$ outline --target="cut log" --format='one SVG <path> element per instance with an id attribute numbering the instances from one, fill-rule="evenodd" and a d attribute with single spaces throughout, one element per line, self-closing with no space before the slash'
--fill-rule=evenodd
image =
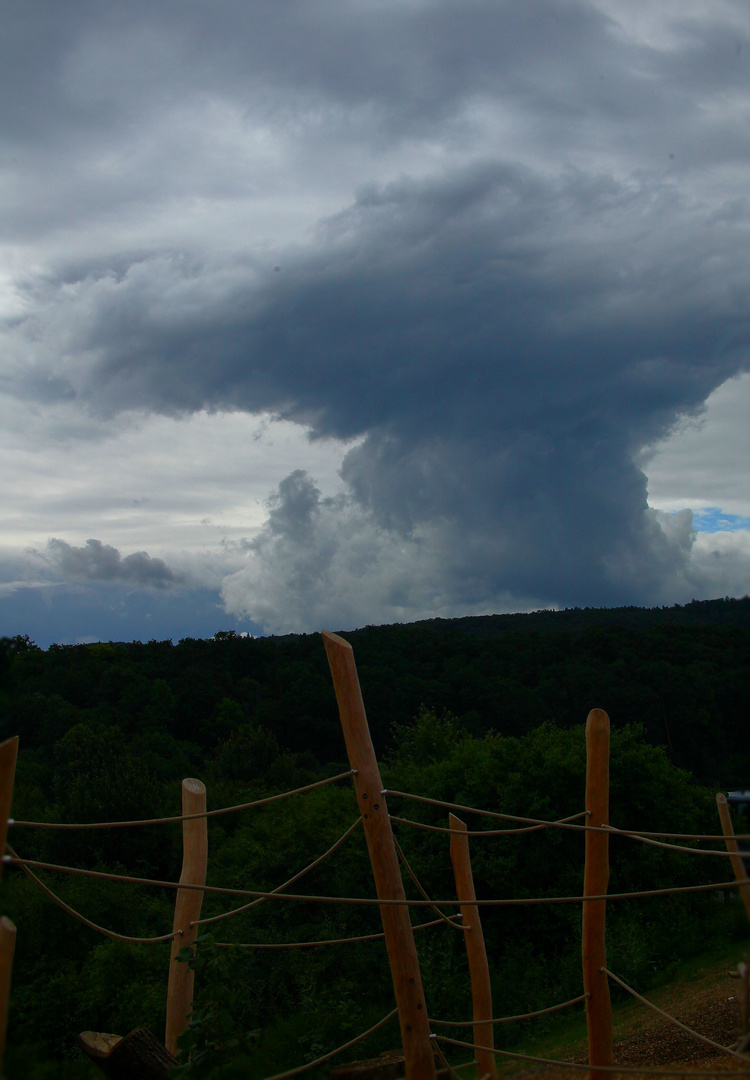
<path id="1" fill-rule="evenodd" d="M 136 1029 L 124 1037 L 112 1034 L 88 1031 L 82 1032 L 75 1043 L 91 1061 L 95 1063 L 110 1080 L 168 1080 L 170 1068 L 178 1062 L 149 1029 Z"/>

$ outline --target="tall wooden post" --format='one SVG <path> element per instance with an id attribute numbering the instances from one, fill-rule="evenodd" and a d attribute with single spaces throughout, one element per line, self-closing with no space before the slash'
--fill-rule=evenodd
<path id="1" fill-rule="evenodd" d="M 404 889 L 377 761 L 371 739 L 351 645 L 340 636 L 324 631 L 323 638 L 330 667 L 351 769 L 356 770 L 354 781 L 378 898 L 382 900 L 405 900 Z M 435 1063 L 429 1036 L 427 1012 L 409 912 L 405 905 L 382 906 L 380 910 L 398 1010 L 404 1051 L 407 1080 L 435 1080 Z"/>
<path id="2" fill-rule="evenodd" d="M 470 856 L 468 835 L 457 835 L 456 829 L 466 833 L 468 826 L 451 812 L 449 816 L 449 826 L 452 831 L 450 839 L 450 851 L 463 925 L 471 981 L 474 1025 L 474 1044 L 494 1049 L 494 1029 L 490 1021 L 492 1017 L 492 995 L 488 962 L 478 906 L 472 903 L 476 898 Z M 477 1051 L 478 1076 L 488 1075 L 493 1080 L 498 1080 L 495 1055 L 484 1051 Z"/>
<path id="3" fill-rule="evenodd" d="M 750 920 L 750 885 L 747 880 L 748 874 L 736 840 L 726 795 L 717 792 L 716 799 L 726 846 L 731 855 L 730 861 L 737 881 L 741 883 L 739 889 L 748 916 Z"/>
<path id="4" fill-rule="evenodd" d="M 173 930 L 179 933 L 172 940 L 168 985 L 165 1045 L 170 1054 L 176 1054 L 178 1036 L 188 1025 L 188 1015 L 192 1008 L 194 981 L 194 973 L 186 963 L 177 962 L 175 958 L 183 947 L 192 945 L 198 933 L 198 927 L 190 924 L 200 918 L 203 892 L 197 889 L 177 889 Z M 207 819 L 203 817 L 183 822 L 183 861 L 179 883 L 205 885 L 207 870 Z M 206 788 L 199 779 L 187 778 L 182 781 L 182 815 L 206 813 Z"/>
<path id="5" fill-rule="evenodd" d="M 0 857 L 4 855 L 13 796 L 14 780 L 19 740 L 18 736 L 14 736 L 0 743 Z M 0 858 L 0 877 L 2 874 L 2 862 Z"/>
<path id="6" fill-rule="evenodd" d="M 2 1069 L 7 1030 L 8 1011 L 11 985 L 12 968 L 16 937 L 16 928 L 11 920 L 4 916 L 0 920 L 0 1074 Z"/>
<path id="7" fill-rule="evenodd" d="M 583 902 L 582 929 L 583 990 L 589 995 L 586 1000 L 589 1058 L 590 1066 L 611 1066 L 613 1062 L 612 1014 L 608 978 L 602 969 L 606 968 L 606 900 Z M 595 709 L 588 714 L 586 726 L 587 763 L 586 794 L 587 825 L 609 825 L 609 764 L 610 724 L 608 715 L 603 710 Z M 585 866 L 583 896 L 606 894 L 609 880 L 609 837 L 607 832 L 588 831 L 585 835 Z M 608 1074 L 592 1068 L 589 1080 L 605 1080 Z"/>
<path id="8" fill-rule="evenodd" d="M 16 928 L 12 921 L 3 915 L 0 919 L 0 1072 L 1 1074 L 6 1039 L 12 968 L 16 936 Z M 14 781 L 19 739 L 17 735 L 0 743 L 0 856 L 4 855 L 12 806 Z M 2 874 L 3 863 L 0 857 L 0 877 Z"/>

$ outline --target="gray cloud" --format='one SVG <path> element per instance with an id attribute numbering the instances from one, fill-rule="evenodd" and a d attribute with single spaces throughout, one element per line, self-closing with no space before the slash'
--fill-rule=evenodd
<path id="1" fill-rule="evenodd" d="M 54 538 L 48 541 L 47 547 L 57 568 L 65 579 L 73 580 L 111 582 L 120 581 L 135 585 L 162 589 L 185 583 L 184 575 L 174 572 L 161 558 L 151 558 L 145 551 L 137 552 L 123 557 L 117 549 L 96 539 L 88 539 L 84 547 L 75 547 L 60 539 Z"/>
<path id="2" fill-rule="evenodd" d="M 33 200 L 20 184 L 13 237 L 27 239 L 86 222 L 85 241 L 54 246 L 44 271 L 19 281 L 19 311 L 7 325 L 8 389 L 29 401 L 69 400 L 105 419 L 128 409 L 178 416 L 203 410 L 269 411 L 309 429 L 313 438 L 359 439 L 342 462 L 343 495 L 326 499 L 303 469 L 280 484 L 262 532 L 248 546 L 248 567 L 226 577 L 226 605 L 280 630 L 331 610 L 346 621 L 522 605 L 667 601 L 689 585 L 695 539 L 691 518 L 669 519 L 650 510 L 638 457 L 750 359 L 750 209 L 744 181 L 750 147 L 737 117 L 748 82 L 748 29 L 741 4 L 687 5 L 640 34 L 629 21 L 633 2 L 436 0 L 425 3 L 225 3 L 208 18 L 203 4 L 77 6 L 60 31 L 32 39 L 33 14 L 42 22 L 48 6 L 37 0 L 13 24 L 27 58 L 16 94 L 29 85 L 29 106 L 10 103 L 19 174 L 34 174 Z M 56 549 L 69 574 L 160 577 L 154 561 L 132 563 L 100 544 L 99 549 Z M 265 211 L 281 190 L 304 224 L 292 238 L 265 225 Z"/>
<path id="3" fill-rule="evenodd" d="M 342 474 L 354 502 L 378 529 L 408 538 L 427 525 L 441 532 L 440 555 L 476 585 L 453 586 L 464 603 L 513 591 L 559 603 L 645 602 L 663 577 L 663 559 L 682 557 L 648 517 L 646 480 L 633 457 L 747 362 L 750 328 L 743 309 L 750 279 L 747 244 L 659 177 L 624 182 L 571 170 L 553 179 L 502 163 L 488 163 L 437 179 L 401 182 L 363 192 L 349 210 L 322 225 L 314 248 L 289 254 L 283 277 L 238 264 L 218 280 L 212 268 L 165 257 L 137 264 L 124 277 L 84 280 L 54 317 L 67 322 L 73 351 L 87 360 L 69 371 L 76 394 L 104 413 L 128 406 L 178 412 L 208 406 L 273 410 L 323 436 L 365 437 L 344 459 Z M 612 572 L 616 564 L 632 567 L 630 574 Z"/>

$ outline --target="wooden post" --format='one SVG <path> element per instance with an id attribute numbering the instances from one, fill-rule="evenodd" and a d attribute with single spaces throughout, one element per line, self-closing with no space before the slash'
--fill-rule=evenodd
<path id="1" fill-rule="evenodd" d="M 16 928 L 11 920 L 4 916 L 0 920 L 0 1072 L 1 1074 L 6 1039 L 9 1002 L 13 961 L 16 937 Z"/>
<path id="2" fill-rule="evenodd" d="M 16 936 L 16 928 L 12 921 L 3 915 L 0 919 L 0 1072 L 1 1074 L 6 1039 L 12 968 Z M 16 735 L 0 743 L 0 856 L 4 855 L 11 810 L 19 739 Z M 0 857 L 0 878 L 3 865 Z"/>
<path id="3" fill-rule="evenodd" d="M 200 918 L 203 892 L 197 889 L 183 890 L 177 889 L 173 930 L 181 932 L 172 940 L 168 987 L 165 1044 L 170 1054 L 175 1054 L 177 1047 L 177 1037 L 188 1025 L 188 1015 L 192 1009 L 194 973 L 186 963 L 177 962 L 175 958 L 183 947 L 192 945 L 198 933 L 198 927 L 190 924 Z M 180 883 L 205 885 L 207 870 L 207 819 L 203 817 L 183 822 L 183 860 Z M 182 815 L 206 813 L 206 788 L 199 779 L 187 778 L 182 781 Z"/>
<path id="4" fill-rule="evenodd" d="M 474 1044 L 494 1049 L 494 1029 L 490 1021 L 492 1017 L 492 996 L 489 970 L 479 909 L 472 901 L 476 900 L 470 856 L 468 835 L 460 836 L 454 830 L 450 838 L 450 851 L 463 925 L 471 981 L 474 1025 Z M 478 1076 L 489 1075 L 490 1080 L 497 1080 L 496 1060 L 494 1055 L 485 1051 L 477 1051 Z M 451 812 L 449 816 L 449 829 L 466 832 L 468 826 Z"/>
<path id="5" fill-rule="evenodd" d="M 367 721 L 352 649 L 349 643 L 337 635 L 324 631 L 322 635 L 331 671 L 342 727 L 351 768 L 356 771 L 354 782 L 378 898 L 392 900 L 405 900 L 405 894 L 381 779 Z M 380 911 L 392 976 L 401 1029 L 407 1080 L 435 1080 L 435 1062 L 430 1042 L 427 1012 L 409 912 L 406 906 L 381 906 Z"/>
<path id="6" fill-rule="evenodd" d="M 722 793 L 717 793 L 716 800 L 727 849 L 731 854 L 730 860 L 737 881 L 741 883 L 739 889 L 748 916 L 750 920 L 750 886 L 747 881 L 748 875 L 735 835 L 726 795 Z"/>
<path id="7" fill-rule="evenodd" d="M 589 995 L 586 1000 L 589 1059 L 590 1066 L 611 1066 L 613 1062 L 612 1015 L 608 978 L 602 969 L 606 968 L 606 900 L 583 902 L 582 927 L 583 990 Z M 586 726 L 587 761 L 586 794 L 587 825 L 609 825 L 609 762 L 610 724 L 608 715 L 603 710 L 595 709 L 588 714 Z M 608 833 L 589 831 L 585 835 L 585 851 L 584 896 L 607 894 L 609 867 Z M 606 1080 L 608 1074 L 592 1068 L 589 1080 Z"/>
<path id="8" fill-rule="evenodd" d="M 0 856 L 4 855 L 7 837 L 8 825 L 11 812 L 15 771 L 19 739 L 17 735 L 0 743 Z M 0 857 L 0 878 L 2 874 L 2 861 Z"/>

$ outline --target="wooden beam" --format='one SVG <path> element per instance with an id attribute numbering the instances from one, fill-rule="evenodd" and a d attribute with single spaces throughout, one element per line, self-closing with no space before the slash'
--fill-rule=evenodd
<path id="1" fill-rule="evenodd" d="M 186 963 L 177 962 L 176 957 L 182 948 L 192 945 L 198 934 L 198 926 L 190 925 L 200 918 L 203 892 L 197 889 L 183 890 L 177 889 L 173 930 L 177 934 L 172 942 L 168 983 L 165 1046 L 170 1055 L 176 1053 L 178 1036 L 188 1025 L 188 1015 L 192 1009 L 194 982 L 194 973 Z M 203 817 L 183 822 L 183 860 L 180 884 L 204 885 L 206 881 L 208 848 L 207 839 L 207 819 Z M 199 779 L 187 778 L 182 781 L 182 815 L 206 813 L 206 788 Z"/>
<path id="2" fill-rule="evenodd" d="M 732 865 L 736 880 L 740 883 L 739 889 L 748 918 L 750 920 L 750 885 L 748 881 L 748 873 L 734 833 L 733 825 L 726 795 L 720 792 L 716 796 L 716 800 L 727 849 L 731 856 L 730 861 Z"/>
<path id="3" fill-rule="evenodd" d="M 3 915 L 0 919 L 0 1072 L 1 1074 L 7 1033 L 8 1011 L 11 986 L 12 970 L 16 938 L 16 928 L 12 921 Z"/>
<path id="4" fill-rule="evenodd" d="M 466 832 L 468 826 L 460 819 L 450 812 L 449 826 L 452 831 L 450 839 L 450 851 L 463 925 L 471 981 L 474 1025 L 473 1030 L 475 1044 L 490 1049 L 494 1049 L 494 1029 L 490 1021 L 492 1017 L 492 995 L 489 969 L 479 909 L 477 905 L 472 903 L 476 898 L 471 862 L 468 835 L 459 835 L 455 830 Z M 490 1080 L 497 1080 L 496 1055 L 483 1051 L 476 1051 L 479 1077 L 489 1075 Z"/>
<path id="5" fill-rule="evenodd" d="M 9 821 L 11 814 L 15 771 L 19 740 L 19 736 L 14 736 L 0 743 L 0 856 L 5 853 L 5 848 Z M 3 862 L 0 858 L 0 878 L 2 875 Z"/>
<path id="6" fill-rule="evenodd" d="M 603 970 L 606 966 L 606 900 L 584 902 L 582 918 L 582 954 L 584 990 L 588 995 L 586 1003 L 590 1073 L 590 1080 L 608 1080 L 609 1073 L 596 1070 L 595 1066 L 611 1066 L 613 1062 L 612 1015 L 608 978 Z M 607 712 L 595 708 L 588 715 L 586 726 L 587 763 L 586 794 L 587 825 L 609 825 L 609 766 L 610 724 Z M 605 832 L 588 831 L 585 835 L 585 849 L 584 896 L 607 894 L 609 879 L 609 835 Z"/>
<path id="7" fill-rule="evenodd" d="M 356 771 L 354 782 L 378 899 L 405 900 L 405 893 L 377 760 L 372 743 L 351 645 L 338 635 L 324 631 L 322 635 L 330 667 L 351 768 Z M 435 1064 L 430 1040 L 426 1006 L 408 907 L 395 905 L 380 908 L 382 922 L 401 1028 L 407 1080 L 435 1080 Z"/>

